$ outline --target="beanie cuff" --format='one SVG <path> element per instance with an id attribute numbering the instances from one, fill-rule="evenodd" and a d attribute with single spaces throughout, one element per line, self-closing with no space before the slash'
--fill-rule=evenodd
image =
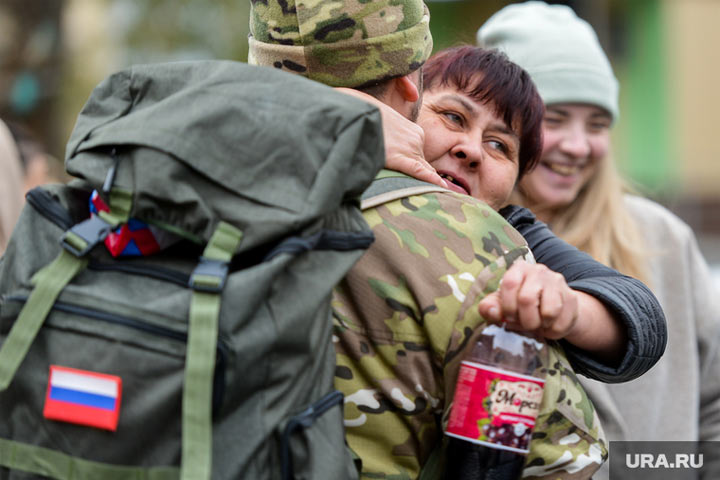
<path id="1" fill-rule="evenodd" d="M 529 72 L 538 89 L 541 97 L 546 105 L 562 103 L 577 103 L 595 105 L 605 109 L 611 116 L 613 122 L 617 121 L 619 114 L 618 98 L 619 86 L 617 79 L 591 70 L 578 71 L 576 66 L 565 75 L 562 71 L 550 70 Z"/>
<path id="2" fill-rule="evenodd" d="M 420 68 L 429 57 L 432 51 L 433 42 L 429 27 L 429 15 L 426 10 L 420 21 L 408 29 L 387 34 L 382 36 L 324 44 L 303 45 L 285 45 L 258 41 L 250 33 L 248 41 L 249 46 L 248 63 L 284 69 L 334 87 L 345 87 L 354 88 L 373 82 L 406 75 Z"/>

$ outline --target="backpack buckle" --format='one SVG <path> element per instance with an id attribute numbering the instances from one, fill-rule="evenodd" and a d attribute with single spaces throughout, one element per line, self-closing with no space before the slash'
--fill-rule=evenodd
<path id="1" fill-rule="evenodd" d="M 216 260 L 205 257 L 200 257 L 200 262 L 193 271 L 189 280 L 189 287 L 196 291 L 211 293 L 219 293 L 223 290 L 228 273 L 229 268 L 228 263 L 220 260 Z"/>
<path id="2" fill-rule="evenodd" d="M 75 225 L 63 234 L 60 240 L 61 246 L 77 257 L 82 257 L 105 239 L 114 227 L 97 215 L 94 215 L 89 218 Z"/>

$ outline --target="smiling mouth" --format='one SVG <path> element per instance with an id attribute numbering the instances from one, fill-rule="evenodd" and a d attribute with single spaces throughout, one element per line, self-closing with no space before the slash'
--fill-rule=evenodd
<path id="1" fill-rule="evenodd" d="M 544 163 L 544 165 L 553 172 L 563 176 L 571 176 L 578 173 L 582 167 L 578 165 L 571 165 L 552 163 Z"/>

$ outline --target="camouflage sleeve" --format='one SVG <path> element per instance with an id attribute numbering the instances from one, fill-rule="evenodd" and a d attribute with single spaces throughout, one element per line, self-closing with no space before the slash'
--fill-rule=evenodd
<path id="1" fill-rule="evenodd" d="M 584 389 L 579 382 L 562 349 L 552 341 L 543 398 L 530 444 L 530 449 L 523 472 L 523 478 L 534 480 L 579 480 L 591 478 L 608 458 L 608 444 L 595 408 Z"/>

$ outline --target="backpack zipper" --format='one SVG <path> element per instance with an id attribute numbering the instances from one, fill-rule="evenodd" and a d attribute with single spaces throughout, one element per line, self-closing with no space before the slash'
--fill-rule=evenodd
<path id="1" fill-rule="evenodd" d="M 119 325 L 138 330 L 154 335 L 172 339 L 180 342 L 187 343 L 187 333 L 148 323 L 129 317 L 92 309 L 62 302 L 55 302 L 52 309 L 62 312 Z M 213 416 L 217 413 L 222 405 L 225 387 L 225 374 L 229 349 L 222 340 L 218 338 L 216 346 L 216 364 L 213 382 Z M 19 295 L 14 295 L 6 298 L 8 302 L 26 303 L 29 296 Z"/>
<path id="2" fill-rule="evenodd" d="M 139 275 L 153 278 L 173 283 L 183 287 L 188 288 L 190 279 L 190 275 L 178 271 L 160 267 L 137 264 L 123 263 L 102 263 L 90 260 L 87 267 L 91 270 L 100 271 L 112 271 L 121 272 L 134 275 Z"/>
<path id="3" fill-rule="evenodd" d="M 26 199 L 29 204 L 50 221 L 64 230 L 67 230 L 73 226 L 74 222 L 72 217 L 69 212 L 46 191 L 40 188 L 36 188 L 29 191 L 26 196 Z"/>

